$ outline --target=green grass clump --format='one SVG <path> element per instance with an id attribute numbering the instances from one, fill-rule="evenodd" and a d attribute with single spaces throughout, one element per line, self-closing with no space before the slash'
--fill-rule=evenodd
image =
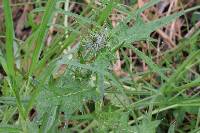
<path id="1" fill-rule="evenodd" d="M 200 85 L 199 71 L 200 63 L 200 51 L 198 46 L 196 46 L 200 38 L 200 31 L 195 32 L 191 37 L 179 42 L 176 48 L 163 52 L 162 61 L 156 64 L 151 52 L 143 52 L 133 44 L 146 41 L 151 49 L 156 41 L 150 36 L 152 32 L 169 24 L 181 16 L 187 13 L 200 8 L 198 6 L 182 11 L 148 22 L 141 21 L 141 13 L 152 6 L 161 1 L 159 0 L 152 0 L 141 8 L 133 11 L 133 10 L 117 1 L 107 0 L 103 0 L 98 4 L 91 2 L 87 5 L 79 15 L 61 7 L 65 1 L 61 0 L 52 0 L 44 1 L 45 7 L 37 1 L 33 2 L 37 7 L 29 13 L 28 23 L 32 28 L 32 33 L 23 41 L 15 38 L 15 34 L 13 21 L 11 4 L 9 0 L 3 0 L 3 8 L 5 19 L 5 47 L 2 47 L 0 53 L 0 63 L 5 74 L 2 79 L 0 89 L 1 93 L 0 98 L 0 132 L 38 133 L 76 132 L 85 133 L 89 132 L 94 133 L 105 133 L 109 132 L 118 133 L 153 133 L 157 132 L 162 133 L 167 132 L 171 133 L 180 132 L 199 132 L 199 108 L 200 104 L 199 91 L 191 94 L 191 92 Z M 142 72 L 138 71 L 135 65 L 127 55 L 126 50 L 133 52 L 138 58 L 139 61 L 144 61 L 150 70 Z M 113 64 L 119 60 L 116 56 L 116 52 L 120 52 L 120 58 L 123 58 L 125 66 L 121 69 L 126 72 L 127 76 L 117 76 L 113 71 Z M 113 10 L 118 10 L 126 15 L 114 28 L 109 18 Z M 37 25 L 34 21 L 34 15 L 42 14 L 42 21 Z M 49 32 L 52 27 L 58 29 L 57 35 L 51 35 Z M 71 23 L 63 23 L 66 16 L 75 20 Z M 188 55 L 184 60 L 181 55 L 183 51 L 187 51 Z M 129 21 L 134 21 L 134 26 L 128 26 Z M 50 44 L 46 45 L 49 35 L 51 38 Z M 174 58 L 178 60 L 175 67 L 173 65 Z M 52 22 L 56 15 L 58 17 L 56 22 Z"/>

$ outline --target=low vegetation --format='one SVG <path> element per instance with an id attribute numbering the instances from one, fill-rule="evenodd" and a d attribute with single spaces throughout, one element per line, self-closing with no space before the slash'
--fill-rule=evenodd
<path id="1" fill-rule="evenodd" d="M 3 0 L 0 4 L 0 33 L 0 132 L 5 133 L 62 133 L 166 133 L 195 133 L 200 132 L 200 99 L 199 95 L 200 77 L 200 29 L 199 1 L 175 0 L 164 1 L 156 0 L 150 0 L 146 2 L 143 0 L 126 0 L 122 1 L 114 0 L 85 0 L 81 1 L 57 0 Z"/>

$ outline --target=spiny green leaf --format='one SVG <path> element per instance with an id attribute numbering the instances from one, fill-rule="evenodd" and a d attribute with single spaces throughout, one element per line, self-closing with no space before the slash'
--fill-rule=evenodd
<path id="1" fill-rule="evenodd" d="M 139 130 L 138 131 L 140 133 L 155 133 L 156 131 L 156 129 L 159 125 L 161 121 L 157 120 L 156 121 L 152 121 L 145 119 L 144 119 L 141 124 L 141 125 L 138 126 Z M 137 127 L 136 130 L 137 131 Z"/>
<path id="2" fill-rule="evenodd" d="M 55 106 L 53 107 L 49 110 L 47 111 L 49 112 L 45 112 L 49 114 L 45 117 L 42 118 L 46 120 L 44 120 L 45 122 L 45 124 L 44 122 L 42 128 L 40 128 L 40 132 L 43 133 L 49 133 L 52 127 L 53 127 L 58 116 L 57 113 L 58 115 L 58 106 Z"/>
<path id="3" fill-rule="evenodd" d="M 85 84 L 83 81 L 81 82 L 77 80 L 72 79 L 72 78 L 66 75 L 57 81 L 51 81 L 54 82 L 50 84 L 48 88 L 45 89 L 45 88 L 41 91 L 37 98 L 37 102 L 36 107 L 40 115 L 42 115 L 47 111 L 45 110 L 51 109 L 51 108 L 56 106 L 60 106 L 60 111 L 63 111 L 67 117 L 70 117 L 71 114 L 80 109 L 85 101 L 90 100 L 96 100 L 98 99 L 98 95 L 95 89 L 96 88 L 91 87 L 89 83 L 85 82 Z"/>
<path id="4" fill-rule="evenodd" d="M 99 113 L 95 114 L 95 117 L 98 123 L 99 123 L 99 127 L 98 127 L 97 131 L 103 132 L 107 132 L 111 130 L 114 132 L 118 133 L 123 132 L 131 132 L 129 133 L 134 132 L 131 129 L 132 127 L 128 125 L 128 113 L 126 112 L 122 112 L 116 111 L 114 112 L 110 110 L 111 111 L 105 112 L 97 112 Z"/>
<path id="5" fill-rule="evenodd" d="M 172 15 L 161 18 L 157 20 L 152 21 L 147 23 L 138 23 L 132 27 L 126 30 L 125 31 L 121 30 L 122 31 L 119 35 L 119 39 L 122 44 L 122 42 L 131 43 L 137 41 L 145 40 L 149 38 L 150 34 L 157 29 L 160 28 L 173 21 L 177 18 L 184 14 L 184 12 L 178 12 L 180 13 L 176 13 Z"/>

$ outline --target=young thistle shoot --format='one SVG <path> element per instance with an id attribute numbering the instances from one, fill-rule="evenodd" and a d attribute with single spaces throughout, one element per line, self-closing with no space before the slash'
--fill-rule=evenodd
<path id="1" fill-rule="evenodd" d="M 86 62 L 90 62 L 96 59 L 97 55 L 101 52 L 101 50 L 107 47 L 108 47 L 108 28 L 103 28 L 102 30 L 98 31 L 94 31 L 92 32 L 87 36 L 82 39 L 80 48 L 79 52 L 85 63 Z"/>

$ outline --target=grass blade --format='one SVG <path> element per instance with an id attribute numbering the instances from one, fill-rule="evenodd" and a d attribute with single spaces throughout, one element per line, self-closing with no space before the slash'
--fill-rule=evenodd
<path id="1" fill-rule="evenodd" d="M 107 4 L 107 5 L 105 9 L 101 12 L 101 16 L 100 14 L 98 21 L 96 22 L 100 25 L 104 24 L 103 23 L 109 16 L 112 11 L 113 7 L 114 9 L 115 3 L 111 1 Z"/>
<path id="2" fill-rule="evenodd" d="M 170 92 L 172 92 L 173 87 L 170 86 L 177 81 L 179 78 L 180 80 L 180 78 L 183 73 L 183 71 L 184 73 L 186 68 L 187 70 L 187 66 L 191 65 L 196 59 L 200 57 L 200 50 L 197 51 L 193 53 L 183 62 L 181 66 L 178 67 L 178 68 L 174 73 L 169 79 L 167 83 L 166 83 L 161 87 L 161 91 L 166 94 L 170 94 Z"/>
<path id="3" fill-rule="evenodd" d="M 7 66 L 7 70 L 5 69 L 6 67 L 4 64 L 4 68 L 7 73 L 9 77 L 9 79 L 8 81 L 10 86 L 14 93 L 16 97 L 16 101 L 21 117 L 25 120 L 24 110 L 20 99 L 19 90 L 17 90 L 17 87 L 15 79 L 14 61 L 13 47 L 14 39 L 14 29 L 12 17 L 12 13 L 11 9 L 10 2 L 9 0 L 3 0 L 4 12 L 5 16 L 6 32 L 6 52 Z"/>
<path id="4" fill-rule="evenodd" d="M 14 35 L 14 29 L 12 17 L 12 13 L 10 5 L 10 0 L 3 0 L 3 4 L 5 17 L 6 33 L 6 56 L 8 72 L 7 74 L 10 76 L 14 77 L 15 74 L 14 69 L 14 56 L 13 51 Z"/>
<path id="5" fill-rule="evenodd" d="M 39 29 L 38 35 L 35 42 L 36 46 L 34 51 L 33 53 L 32 60 L 32 64 L 31 64 L 29 72 L 29 76 L 31 75 L 34 70 L 36 65 L 37 65 L 40 54 L 43 46 L 43 42 L 45 38 L 46 33 L 48 28 L 48 23 L 50 20 L 52 16 L 54 7 L 55 7 L 57 1 L 55 0 L 48 0 L 46 7 L 45 13 L 40 26 Z"/>
<path id="6" fill-rule="evenodd" d="M 153 71 L 157 73 L 165 80 L 169 79 L 162 73 L 162 72 L 158 66 L 147 56 L 142 52 L 138 50 L 138 49 L 133 47 L 133 46 L 130 47 L 139 57 L 140 58 L 146 62 L 144 63 L 148 63 L 147 64 Z"/>
<path id="7" fill-rule="evenodd" d="M 7 132 L 12 133 L 20 133 L 21 131 L 21 129 L 9 126 L 0 126 L 0 133 L 5 133 Z"/>

